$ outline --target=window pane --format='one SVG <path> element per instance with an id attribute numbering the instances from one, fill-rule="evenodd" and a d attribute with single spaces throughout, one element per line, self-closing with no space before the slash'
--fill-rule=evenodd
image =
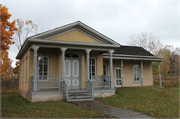
<path id="1" fill-rule="evenodd" d="M 39 73 L 41 71 L 42 73 L 42 65 L 39 65 Z"/>
<path id="2" fill-rule="evenodd" d="M 103 73 L 103 75 L 107 75 L 106 72 L 106 70 L 104 70 Z"/>
<path id="3" fill-rule="evenodd" d="M 39 75 L 42 75 L 42 72 L 39 72 Z"/>
<path id="4" fill-rule="evenodd" d="M 92 59 L 92 65 L 95 65 L 95 59 Z"/>
<path id="5" fill-rule="evenodd" d="M 95 72 L 95 66 L 92 66 L 92 72 Z"/>
<path id="6" fill-rule="evenodd" d="M 139 72 L 140 74 L 139 69 L 139 65 L 134 65 L 134 81 L 140 81 L 139 78 Z"/>
<path id="7" fill-rule="evenodd" d="M 47 65 L 44 65 L 44 72 L 47 72 Z"/>
<path id="8" fill-rule="evenodd" d="M 43 62 L 43 58 L 41 56 L 38 58 L 38 62 L 41 63 Z"/>
<path id="9" fill-rule="evenodd" d="M 44 57 L 44 64 L 47 64 L 48 62 L 48 58 L 46 57 Z"/>
<path id="10" fill-rule="evenodd" d="M 71 53 L 67 53 L 66 55 L 65 53 L 65 57 L 71 57 L 72 54 Z"/>
<path id="11" fill-rule="evenodd" d="M 79 58 L 79 55 L 72 53 L 72 57 L 75 58 Z"/>

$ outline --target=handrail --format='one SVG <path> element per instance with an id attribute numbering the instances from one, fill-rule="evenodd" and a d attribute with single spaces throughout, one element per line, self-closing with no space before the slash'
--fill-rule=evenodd
<path id="1" fill-rule="evenodd" d="M 62 80 L 65 82 L 64 85 L 64 89 L 66 96 L 66 101 L 68 98 L 68 85 L 66 81 L 67 80 Z"/>
<path id="2" fill-rule="evenodd" d="M 88 90 L 91 92 L 92 99 L 94 97 L 93 94 L 93 84 L 91 80 L 89 79 L 87 79 L 87 84 L 86 82 L 87 87 L 86 85 L 87 89 Z"/>

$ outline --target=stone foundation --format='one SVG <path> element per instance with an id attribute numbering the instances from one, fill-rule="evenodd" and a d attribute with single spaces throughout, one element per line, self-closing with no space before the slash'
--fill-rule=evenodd
<path id="1" fill-rule="evenodd" d="M 108 97 L 116 94 L 114 93 L 116 92 L 108 92 L 106 93 L 94 93 L 94 98 L 95 98 Z"/>
<path id="2" fill-rule="evenodd" d="M 63 95 L 64 94 L 34 94 L 32 95 L 28 93 L 20 92 L 19 93 L 20 95 L 29 101 L 33 103 L 36 102 L 42 102 L 55 101 L 64 100 Z"/>

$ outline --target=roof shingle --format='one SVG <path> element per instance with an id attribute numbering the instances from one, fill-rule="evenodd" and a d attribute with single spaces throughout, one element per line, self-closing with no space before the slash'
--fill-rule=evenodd
<path id="1" fill-rule="evenodd" d="M 128 55 L 132 55 L 147 56 L 155 56 L 148 51 L 141 47 L 135 46 L 122 46 L 122 45 L 118 48 L 113 49 L 116 51 L 112 54 L 119 54 Z"/>

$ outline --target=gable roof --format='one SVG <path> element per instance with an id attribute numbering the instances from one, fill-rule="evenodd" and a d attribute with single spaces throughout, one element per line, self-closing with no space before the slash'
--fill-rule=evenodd
<path id="1" fill-rule="evenodd" d="M 122 46 L 114 49 L 116 51 L 112 54 L 130 55 L 145 56 L 155 56 L 148 51 L 141 47 L 135 46 L 124 46 L 120 45 Z"/>
<path id="2" fill-rule="evenodd" d="M 120 45 L 120 44 L 111 39 L 97 31 L 83 23 L 79 21 L 77 21 L 72 23 L 56 28 L 42 33 L 29 37 L 31 39 L 44 39 L 48 40 L 47 39 L 52 37 L 56 35 L 57 34 L 66 32 L 72 29 L 76 29 L 82 31 L 82 32 L 87 34 L 94 38 L 99 40 L 104 44 Z"/>

